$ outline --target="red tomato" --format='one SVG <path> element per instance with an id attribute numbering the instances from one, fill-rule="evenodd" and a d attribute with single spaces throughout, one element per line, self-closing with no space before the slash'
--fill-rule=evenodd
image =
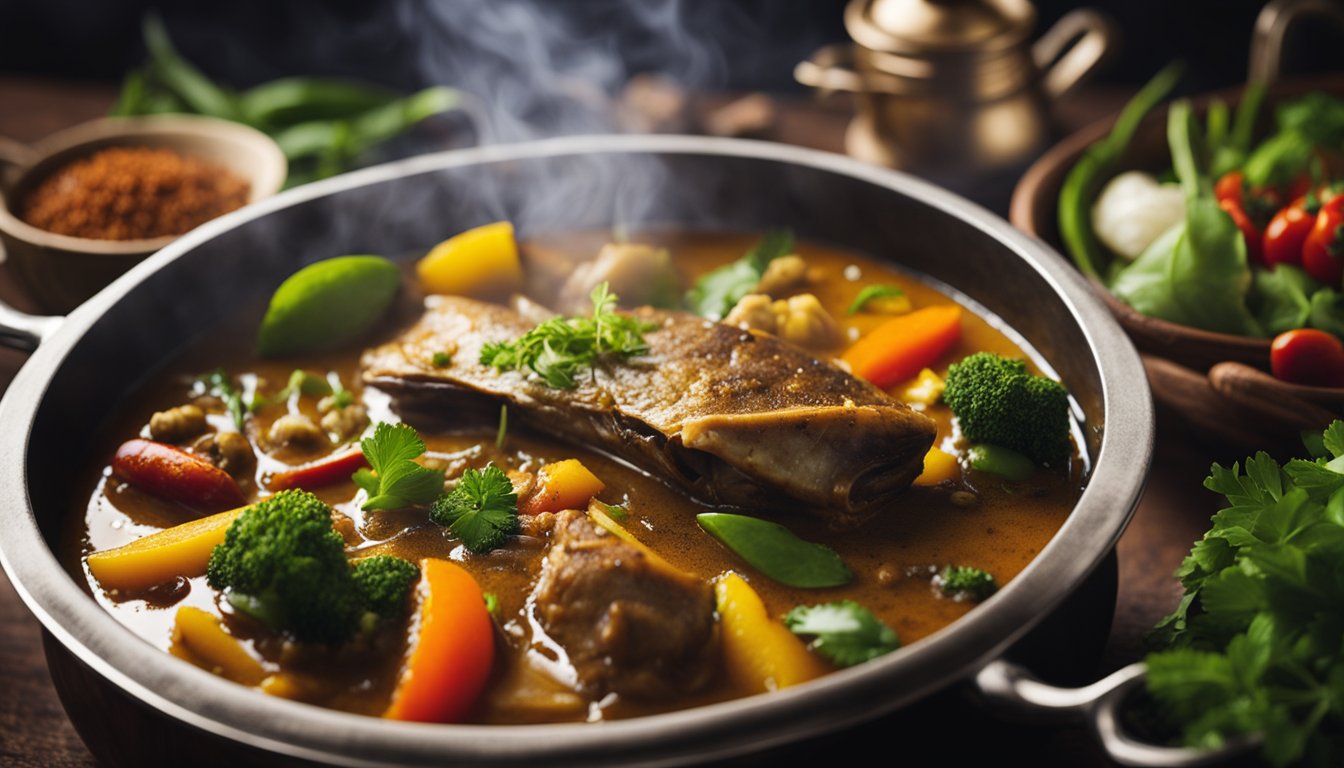
<path id="1" fill-rule="evenodd" d="M 1322 204 L 1311 229 L 1307 235 L 1302 246 L 1302 267 L 1314 279 L 1333 285 L 1339 284 L 1344 273 L 1344 195 L 1338 195 Z"/>
<path id="2" fill-rule="evenodd" d="M 1225 174 L 1217 180 L 1214 190 L 1216 198 L 1221 208 L 1229 214 L 1243 235 L 1249 260 L 1253 263 L 1264 263 L 1263 248 L 1264 235 L 1262 229 L 1270 211 L 1277 209 L 1279 197 L 1275 189 L 1250 188 L 1246 186 L 1243 173 L 1237 169 Z"/>
<path id="3" fill-rule="evenodd" d="M 1263 237 L 1263 254 L 1265 266 L 1271 268 L 1283 263 L 1301 267 L 1303 243 L 1315 224 L 1317 204 L 1309 208 L 1306 196 L 1301 196 L 1288 206 L 1281 209 L 1273 218 L 1265 229 Z"/>
<path id="4" fill-rule="evenodd" d="M 1303 385 L 1337 387 L 1344 386 L 1344 344 L 1332 334 L 1316 329 L 1296 329 L 1278 335 L 1271 344 L 1271 371 L 1276 378 L 1288 382 Z"/>
<path id="5" fill-rule="evenodd" d="M 1235 202 L 1240 206 L 1243 200 L 1244 176 L 1240 170 L 1234 170 L 1225 174 L 1218 179 L 1214 186 L 1215 197 L 1220 203 L 1230 200 Z"/>
<path id="6" fill-rule="evenodd" d="M 1244 209 L 1236 200 L 1224 199 L 1219 201 L 1220 207 L 1231 216 L 1233 221 L 1241 232 L 1246 245 L 1248 259 L 1253 263 L 1264 263 L 1262 248 L 1264 236 L 1251 220 Z"/>

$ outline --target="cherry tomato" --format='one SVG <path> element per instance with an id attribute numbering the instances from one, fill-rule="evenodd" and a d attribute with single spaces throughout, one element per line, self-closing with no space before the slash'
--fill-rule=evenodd
<path id="1" fill-rule="evenodd" d="M 1279 211 L 1265 228 L 1263 239 L 1263 256 L 1265 265 L 1271 269 L 1282 263 L 1301 267 L 1303 244 L 1314 225 L 1319 206 L 1314 197 L 1301 196 Z"/>
<path id="2" fill-rule="evenodd" d="M 1344 274 L 1344 195 L 1337 195 L 1321 205 L 1311 229 L 1303 242 L 1301 263 L 1304 270 L 1314 279 L 1333 285 L 1338 284 Z"/>
<path id="3" fill-rule="evenodd" d="M 1272 214 L 1278 207 L 1279 196 L 1277 190 L 1247 187 L 1242 171 L 1234 170 L 1225 174 L 1217 180 L 1214 190 L 1216 198 L 1221 208 L 1229 214 L 1241 232 L 1246 245 L 1248 258 L 1254 263 L 1264 263 L 1263 250 L 1264 226 Z"/>
<path id="4" fill-rule="evenodd" d="M 1332 334 L 1316 329 L 1296 329 L 1278 335 L 1271 344 L 1271 371 L 1276 378 L 1287 382 L 1304 385 L 1337 387 L 1344 386 L 1344 344 Z"/>

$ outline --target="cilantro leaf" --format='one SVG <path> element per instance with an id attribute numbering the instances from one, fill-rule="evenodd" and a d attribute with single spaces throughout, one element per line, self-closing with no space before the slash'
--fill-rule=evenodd
<path id="1" fill-rule="evenodd" d="M 698 315 L 715 321 L 720 320 L 745 296 L 753 292 L 772 260 L 791 253 L 794 244 L 792 234 L 783 230 L 769 231 L 740 259 L 718 268 L 702 276 L 686 294 L 684 302 L 688 309 Z"/>
<path id="2" fill-rule="evenodd" d="M 839 666 L 849 667 L 875 658 L 900 648 L 899 638 L 893 630 L 874 616 L 868 609 L 855 602 L 849 600 L 812 606 L 797 606 L 784 617 L 785 625 L 797 635 L 813 638 L 808 645 L 810 649 Z"/>
<path id="3" fill-rule="evenodd" d="M 518 532 L 520 528 L 517 512 L 517 496 L 507 475 L 497 466 L 490 464 L 483 470 L 467 469 L 452 491 L 440 497 L 431 508 L 430 517 L 435 523 L 449 528 L 452 533 L 463 541 L 468 550 L 478 554 L 487 552 L 501 545 L 507 536 Z"/>
<path id="4" fill-rule="evenodd" d="M 854 315 L 861 311 L 871 302 L 884 299 L 898 299 L 905 298 L 905 302 L 893 302 L 889 301 L 885 303 L 904 307 L 907 312 L 911 304 L 904 290 L 897 286 L 884 284 L 874 284 L 863 287 L 849 306 L 846 312 L 847 315 Z"/>
<path id="5" fill-rule="evenodd" d="M 229 414 L 237 430 L 243 433 L 246 414 L 242 400 L 243 394 L 233 383 L 232 379 L 221 369 L 217 369 L 196 379 L 196 386 L 203 392 L 224 400 Z"/>
<path id="6" fill-rule="evenodd" d="M 1334 459 L 1294 460 L 1282 466 L 1263 453 L 1229 469 L 1214 465 L 1204 485 L 1224 496 L 1229 505 L 1213 516 L 1211 529 L 1196 543 L 1178 572 L 1186 591 L 1179 605 L 1149 636 L 1163 649 L 1147 656 L 1147 684 L 1165 717 L 1179 727 L 1186 746 L 1215 747 L 1240 739 L 1260 739 L 1262 757 L 1275 767 L 1291 764 L 1338 764 L 1344 753 L 1344 620 L 1344 458 L 1344 422 L 1336 421 L 1326 431 L 1319 443 Z"/>
<path id="7" fill-rule="evenodd" d="M 573 389 L 576 385 L 576 376 L 581 369 L 594 366 L 601 359 L 623 359 L 645 353 L 648 349 L 642 334 L 653 327 L 632 317 L 615 312 L 614 307 L 618 299 L 605 282 L 595 287 L 590 297 L 594 308 L 592 316 L 583 317 L 556 317 L 545 321 L 514 341 L 484 344 L 479 359 L 480 364 L 502 371 L 517 371 L 530 370 L 550 387 L 560 389 Z"/>
<path id="8" fill-rule="evenodd" d="M 370 496 L 362 508 L 366 510 L 389 510 L 430 504 L 443 492 L 443 471 L 424 467 L 413 460 L 425 453 L 426 447 L 413 428 L 407 425 L 379 422 L 373 435 L 361 440 L 361 448 L 372 469 L 360 469 L 351 478 Z"/>
<path id="9" fill-rule="evenodd" d="M 997 591 L 998 586 L 993 576 L 984 570 L 969 566 L 953 566 L 949 565 L 941 570 L 934 578 L 935 585 L 947 596 L 957 600 L 983 601 Z"/>

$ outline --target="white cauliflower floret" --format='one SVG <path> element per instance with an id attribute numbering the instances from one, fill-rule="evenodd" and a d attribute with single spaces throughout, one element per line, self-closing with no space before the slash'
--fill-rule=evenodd
<path id="1" fill-rule="evenodd" d="M 1130 171 L 1116 176 L 1105 185 L 1092 209 L 1092 225 L 1100 241 L 1118 255 L 1128 260 L 1136 259 L 1157 237 L 1185 219 L 1185 197 L 1178 184 L 1159 184 L 1155 178 L 1145 173 Z"/>

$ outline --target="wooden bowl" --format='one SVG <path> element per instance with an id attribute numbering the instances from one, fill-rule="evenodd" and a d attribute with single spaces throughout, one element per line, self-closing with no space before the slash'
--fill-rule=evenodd
<path id="1" fill-rule="evenodd" d="M 178 234 L 148 239 L 112 240 L 75 237 L 46 231 L 26 223 L 12 212 L 16 203 L 56 169 L 105 147 L 122 146 L 165 148 L 221 166 L 250 184 L 248 203 L 273 195 L 284 183 L 288 164 L 278 145 L 266 135 L 248 126 L 218 119 L 183 114 L 132 118 L 106 118 L 85 123 L 53 135 L 28 149 L 9 143 L 0 146 L 4 156 L 15 169 L 0 198 L 0 238 L 9 268 L 29 296 L 46 312 L 64 313 L 73 309 L 135 264 L 177 238 Z"/>
<path id="2" fill-rule="evenodd" d="M 1152 389 L 1159 404 L 1176 411 L 1204 436 L 1230 447 L 1300 450 L 1300 430 L 1322 428 L 1333 418 L 1344 416 L 1344 390 L 1322 396 L 1319 388 L 1303 388 L 1281 382 L 1268 376 L 1270 340 L 1211 332 L 1142 315 L 1111 294 L 1103 284 L 1093 281 L 1092 285 L 1142 353 Z M 1089 146 L 1108 135 L 1115 123 L 1114 116 L 1084 128 L 1053 147 L 1029 168 L 1015 188 L 1010 207 L 1010 222 L 1067 254 L 1057 226 L 1058 197 L 1065 176 Z M 1167 109 L 1158 107 L 1141 124 L 1117 169 L 1159 171 L 1171 165 L 1166 135 Z M 1344 76 L 1333 75 L 1281 82 L 1271 86 L 1260 114 L 1267 127 L 1275 104 L 1318 90 L 1344 97 Z M 1199 96 L 1193 100 L 1201 115 L 1213 99 L 1221 99 L 1234 108 L 1243 94 L 1240 88 Z"/>

